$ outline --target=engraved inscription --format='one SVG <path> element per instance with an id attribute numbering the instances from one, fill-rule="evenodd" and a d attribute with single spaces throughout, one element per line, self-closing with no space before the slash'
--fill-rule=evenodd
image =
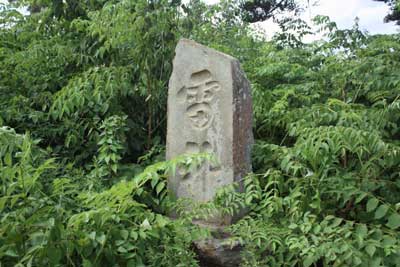
<path id="1" fill-rule="evenodd" d="M 216 92 L 221 89 L 221 85 L 216 81 L 214 80 L 209 70 L 201 70 L 203 71 L 196 72 L 191 75 L 189 84 L 181 89 L 178 93 L 178 97 L 182 102 L 186 104 L 186 116 L 188 117 L 192 127 L 198 130 L 202 130 L 206 129 L 210 127 L 214 118 L 214 116 L 212 112 L 211 105 L 215 97 Z"/>
<path id="2" fill-rule="evenodd" d="M 179 90 L 177 95 L 179 103 L 184 105 L 186 121 L 190 127 L 198 133 L 197 138 L 190 138 L 186 141 L 184 151 L 191 154 L 204 153 L 210 153 L 217 154 L 214 145 L 214 140 L 210 140 L 210 137 L 205 136 L 203 131 L 210 128 L 214 120 L 213 108 L 217 96 L 217 92 L 221 90 L 221 86 L 219 82 L 215 80 L 210 71 L 206 69 L 192 73 L 189 80 L 185 86 Z M 178 168 L 178 172 L 182 180 L 180 187 L 184 192 L 189 192 L 193 182 L 201 185 L 204 194 L 207 190 L 207 178 L 209 174 L 213 173 L 211 177 L 218 177 L 221 168 L 218 162 L 205 162 L 193 170 L 182 168 Z"/>
<path id="3" fill-rule="evenodd" d="M 207 141 L 206 141 L 201 144 L 199 144 L 195 142 L 187 142 L 186 145 L 185 149 L 186 153 L 196 154 L 199 153 L 215 153 L 215 152 L 211 144 Z M 220 165 L 215 162 L 211 162 L 206 164 L 208 165 L 208 170 L 212 172 L 220 170 Z M 192 177 L 192 174 L 187 170 L 179 169 L 179 173 L 183 179 L 188 179 Z M 200 169 L 204 166 L 200 166 L 199 169 Z"/>
<path id="4" fill-rule="evenodd" d="M 189 153 L 210 153 L 214 152 L 212 148 L 212 145 L 207 141 L 206 141 L 201 144 L 199 144 L 195 142 L 187 142 L 186 145 L 186 151 Z"/>
<path id="5" fill-rule="evenodd" d="M 209 127 L 212 122 L 212 112 L 210 107 L 209 104 L 205 103 L 197 103 L 187 108 L 186 115 L 189 117 L 192 124 L 195 128 L 200 129 L 205 129 Z"/>

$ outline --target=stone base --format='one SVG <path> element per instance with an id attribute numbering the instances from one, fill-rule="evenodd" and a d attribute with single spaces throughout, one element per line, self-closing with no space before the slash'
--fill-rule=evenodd
<path id="1" fill-rule="evenodd" d="M 204 240 L 195 241 L 193 245 L 194 245 L 194 249 L 198 256 L 200 267 L 239 267 L 241 261 L 241 257 L 242 245 L 238 243 L 232 244 L 228 244 L 229 234 L 225 232 L 222 227 L 215 226 L 211 226 L 207 225 L 206 227 L 210 230 L 212 237 Z"/>

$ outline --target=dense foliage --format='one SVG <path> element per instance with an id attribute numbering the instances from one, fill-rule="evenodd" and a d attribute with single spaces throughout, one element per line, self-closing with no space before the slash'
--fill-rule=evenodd
<path id="1" fill-rule="evenodd" d="M 400 266 L 400 95 L 400 35 L 367 35 L 358 29 L 340 30 L 327 17 L 317 17 L 315 21 L 326 34 L 326 40 L 305 45 L 300 39 L 310 28 L 293 19 L 282 25 L 287 30 L 268 42 L 252 27 L 238 18 L 238 1 L 225 1 L 211 8 L 196 0 L 183 5 L 178 1 L 158 0 L 26 1 L 13 4 L 29 6 L 36 11 L 23 15 L 8 6 L 0 7 L 0 266 L 199 266 L 191 246 L 193 240 L 206 236 L 207 232 L 191 224 L 192 219 L 210 215 L 217 209 L 230 214 L 245 206 L 249 214 L 228 229 L 232 234 L 232 240 L 244 243 L 243 266 Z M 182 208 L 185 204 L 171 199 L 167 191 L 167 176 L 179 166 L 190 168 L 212 159 L 212 155 L 191 155 L 164 162 L 166 91 L 175 45 L 180 37 L 190 38 L 237 57 L 241 62 L 253 87 L 256 143 L 253 150 L 253 173 L 244 179 L 245 192 L 237 193 L 234 186 L 222 189 L 213 202 L 196 207 L 190 212 Z M 167 215 L 172 209 L 182 215 L 176 220 L 171 220 Z"/>
<path id="2" fill-rule="evenodd" d="M 244 20 L 252 23 L 260 21 L 264 21 L 279 14 L 283 11 L 295 11 L 299 6 L 297 2 L 293 0 L 243 0 L 240 4 Z"/>

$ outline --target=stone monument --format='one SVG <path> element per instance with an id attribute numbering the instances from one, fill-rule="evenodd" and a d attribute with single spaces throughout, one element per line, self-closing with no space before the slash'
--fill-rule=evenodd
<path id="1" fill-rule="evenodd" d="M 181 39 L 176 48 L 176 54 L 173 64 L 173 72 L 169 82 L 168 103 L 167 160 L 183 154 L 208 152 L 214 155 L 218 164 L 208 162 L 190 172 L 179 170 L 169 180 L 169 186 L 172 193 L 178 198 L 189 198 L 197 202 L 205 202 L 211 200 L 220 187 L 241 181 L 244 176 L 251 171 L 251 146 L 253 142 L 252 127 L 252 101 L 250 91 L 250 85 L 237 59 L 225 54 L 201 45 L 191 40 Z"/>

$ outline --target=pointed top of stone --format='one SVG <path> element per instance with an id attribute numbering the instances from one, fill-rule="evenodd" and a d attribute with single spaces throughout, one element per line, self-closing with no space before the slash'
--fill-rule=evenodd
<path id="1" fill-rule="evenodd" d="M 231 60 L 237 60 L 236 58 L 232 56 L 219 51 L 209 47 L 205 46 L 194 41 L 190 39 L 182 38 L 178 41 L 178 43 L 176 48 L 176 52 L 177 54 L 179 50 L 183 49 L 187 49 L 188 47 L 192 47 L 192 48 L 204 50 L 206 52 L 214 53 L 220 56 L 226 57 L 227 58 Z"/>

